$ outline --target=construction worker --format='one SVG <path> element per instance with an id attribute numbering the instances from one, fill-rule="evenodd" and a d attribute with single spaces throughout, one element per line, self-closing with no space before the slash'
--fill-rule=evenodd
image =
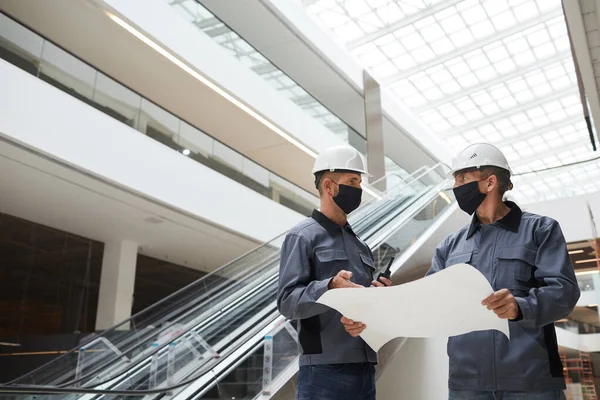
<path id="1" fill-rule="evenodd" d="M 482 301 L 482 305 L 493 311 L 500 318 L 509 320 L 510 340 L 501 333 L 494 331 L 475 332 L 450 338 L 448 342 L 449 368 L 449 399 L 493 400 L 498 399 L 556 400 L 564 398 L 565 381 L 553 322 L 569 315 L 577 303 L 580 293 L 574 271 L 568 255 L 565 239 L 558 223 L 551 218 L 524 212 L 514 203 L 502 200 L 505 192 L 512 189 L 511 172 L 507 160 L 500 150 L 488 143 L 470 145 L 453 160 L 451 172 L 455 180 L 454 191 L 459 207 L 473 217 L 470 225 L 447 237 L 437 247 L 428 275 L 455 264 L 468 263 L 484 274 L 494 289 L 494 293 Z"/>
<path id="2" fill-rule="evenodd" d="M 288 233 L 282 246 L 277 302 L 279 311 L 287 318 L 297 320 L 301 351 L 299 372 L 297 380 L 296 400 L 375 400 L 375 366 L 378 355 L 359 337 L 353 337 L 346 332 L 344 323 L 350 323 L 336 311 L 315 301 L 329 289 L 391 285 L 389 280 L 382 278 L 382 283 L 373 281 L 374 265 L 372 252 L 366 244 L 356 236 L 347 221 L 347 215 L 360 206 L 362 193 L 361 185 L 362 175 L 366 173 L 363 157 L 352 147 L 341 146 L 328 149 L 317 157 L 312 171 L 315 177 L 315 183 L 320 195 L 320 210 L 313 211 L 312 216 L 301 222 Z"/>

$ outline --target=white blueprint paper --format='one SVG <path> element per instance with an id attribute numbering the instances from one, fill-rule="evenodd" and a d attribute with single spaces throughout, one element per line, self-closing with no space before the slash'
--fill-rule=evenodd
<path id="1" fill-rule="evenodd" d="M 467 264 L 457 264 L 427 277 L 406 284 L 389 287 L 336 289 L 327 291 L 317 302 L 335 309 L 348 318 L 364 323 L 367 327 L 360 336 L 377 352 L 386 342 L 398 337 L 417 337 L 428 338 L 453 336 L 481 330 L 497 330 L 509 337 L 508 321 L 500 319 L 494 312 L 481 305 L 482 300 L 493 293 L 493 289 L 485 277 L 475 268 Z"/>

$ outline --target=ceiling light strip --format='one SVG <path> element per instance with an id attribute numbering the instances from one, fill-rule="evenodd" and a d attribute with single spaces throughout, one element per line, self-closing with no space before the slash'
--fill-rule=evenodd
<path id="1" fill-rule="evenodd" d="M 262 116 L 257 113 L 249 107 L 199 73 L 170 53 L 162 47 L 117 16 L 105 10 L 106 15 L 114 22 L 147 45 L 176 65 L 181 69 L 211 89 L 261 123 L 286 140 L 313 158 L 316 158 L 317 153 L 300 142 L 279 128 Z"/>

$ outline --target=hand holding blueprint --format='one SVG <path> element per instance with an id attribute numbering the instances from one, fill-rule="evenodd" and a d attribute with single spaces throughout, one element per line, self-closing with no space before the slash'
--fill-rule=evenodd
<path id="1" fill-rule="evenodd" d="M 347 318 L 364 323 L 367 327 L 360 336 L 376 352 L 387 342 L 397 337 L 417 337 L 428 338 L 453 336 L 481 330 L 497 330 L 509 337 L 508 321 L 500 319 L 494 312 L 481 305 L 482 300 L 494 292 L 487 279 L 478 270 L 467 264 L 457 264 L 422 279 L 402 285 L 389 287 L 337 289 L 327 291 L 317 302 L 335 309 Z"/>

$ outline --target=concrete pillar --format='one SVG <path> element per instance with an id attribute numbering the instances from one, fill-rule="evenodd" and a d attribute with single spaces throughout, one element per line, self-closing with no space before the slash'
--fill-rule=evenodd
<path id="1" fill-rule="evenodd" d="M 133 303 L 133 298 L 135 279 L 138 245 L 131 241 L 105 242 L 99 292 L 99 297 L 95 330 L 102 330 L 107 329 L 117 324 L 130 317 Z M 130 329 L 128 324 L 118 328 L 122 330 Z"/>
<path id="2" fill-rule="evenodd" d="M 366 131 L 367 141 L 367 157 L 368 171 L 372 176 L 368 181 L 374 182 L 385 176 L 385 158 L 383 128 L 383 115 L 381 101 L 381 91 L 379 83 L 366 71 L 363 71 Z M 374 186 L 383 192 L 386 188 L 386 183 L 384 179 Z"/>

